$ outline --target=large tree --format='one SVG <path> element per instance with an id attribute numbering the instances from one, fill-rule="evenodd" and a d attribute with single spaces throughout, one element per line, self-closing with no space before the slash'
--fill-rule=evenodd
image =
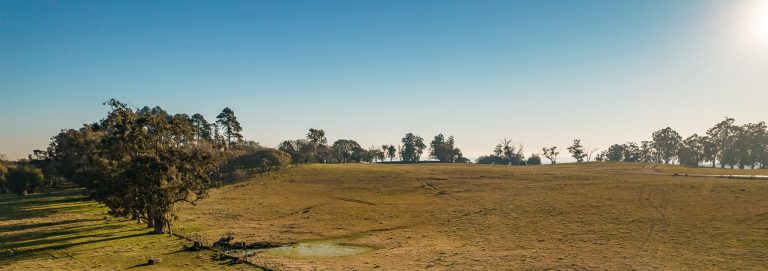
<path id="1" fill-rule="evenodd" d="M 145 221 L 158 233 L 171 232 L 174 206 L 181 202 L 195 203 L 206 196 L 209 188 L 217 184 L 209 178 L 215 169 L 218 161 L 213 148 L 208 142 L 197 138 L 195 128 L 185 115 L 168 115 L 158 107 L 154 110 L 134 110 L 114 99 L 107 103 L 112 109 L 105 119 L 95 124 L 86 126 L 80 130 L 66 130 L 55 137 L 50 147 L 52 160 L 57 164 L 59 173 L 86 187 L 94 198 L 104 203 L 113 215 L 129 216 Z"/>
<path id="2" fill-rule="evenodd" d="M 679 134 L 670 127 L 665 128 L 657 131 L 652 134 L 653 140 L 653 146 L 658 152 L 661 158 L 665 164 L 669 164 L 676 155 L 680 147 L 681 142 L 682 138 Z"/>
<path id="3" fill-rule="evenodd" d="M 411 133 L 407 133 L 403 139 L 401 140 L 403 144 L 400 153 L 403 162 L 417 163 L 420 159 L 423 152 L 426 147 L 422 138 Z"/>
<path id="4" fill-rule="evenodd" d="M 232 139 L 235 138 L 238 142 L 244 138 L 240 132 L 242 132 L 242 128 L 240 124 L 235 115 L 234 111 L 227 107 L 222 110 L 222 111 L 217 117 L 217 121 L 218 127 L 223 130 L 223 135 L 227 138 L 226 144 L 227 148 L 231 147 L 232 143 Z"/>

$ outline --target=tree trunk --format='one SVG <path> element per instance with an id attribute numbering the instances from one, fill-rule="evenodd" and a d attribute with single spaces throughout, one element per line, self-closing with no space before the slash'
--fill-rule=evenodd
<path id="1" fill-rule="evenodd" d="M 167 219 L 163 215 L 159 215 L 154 218 L 154 231 L 153 233 L 157 234 L 161 234 L 165 233 L 165 231 L 167 223 Z"/>

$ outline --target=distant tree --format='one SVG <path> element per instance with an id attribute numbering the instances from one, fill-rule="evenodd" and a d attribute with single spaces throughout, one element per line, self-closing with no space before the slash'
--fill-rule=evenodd
<path id="1" fill-rule="evenodd" d="M 601 162 L 606 161 L 606 155 L 607 151 L 602 151 L 604 152 L 598 153 L 595 157 L 595 161 L 597 162 Z"/>
<path id="2" fill-rule="evenodd" d="M 665 164 L 669 164 L 676 155 L 679 149 L 681 143 L 682 137 L 675 131 L 669 127 L 653 132 L 653 146 L 658 152 Z"/>
<path id="3" fill-rule="evenodd" d="M 250 151 L 235 157 L 227 161 L 225 165 L 223 166 L 224 172 L 234 172 L 237 170 L 245 170 L 259 172 L 264 172 L 284 169 L 289 166 L 292 162 L 290 154 L 283 151 L 269 148 L 261 148 L 261 149 Z"/>
<path id="4" fill-rule="evenodd" d="M 33 194 L 41 185 L 44 178 L 42 170 L 31 166 L 23 165 L 8 169 L 6 176 L 6 185 L 8 190 L 19 195 Z"/>
<path id="5" fill-rule="evenodd" d="M 201 114 L 197 113 L 191 116 L 190 121 L 194 127 L 195 131 L 195 134 L 198 139 L 203 139 L 209 141 L 213 139 L 212 134 L 212 126 Z"/>
<path id="6" fill-rule="evenodd" d="M 516 147 L 512 144 L 511 140 L 505 138 L 501 140 L 500 139 L 500 143 L 496 145 L 491 155 L 486 155 L 478 157 L 476 161 L 479 164 L 486 164 L 509 165 L 518 165 L 523 166 L 527 164 L 527 161 L 523 154 L 523 146 Z"/>
<path id="7" fill-rule="evenodd" d="M 505 158 L 508 165 L 524 165 L 525 163 L 523 152 L 523 146 L 521 145 L 517 148 L 511 144 L 511 140 L 505 138 L 501 140 L 501 143 L 496 147 L 501 146 L 502 153 Z"/>
<path id="8" fill-rule="evenodd" d="M 310 161 L 314 162 L 318 161 L 325 162 L 324 150 L 327 148 L 327 140 L 325 136 L 325 132 L 321 129 L 316 129 L 310 128 L 308 133 L 306 137 L 310 144 L 311 151 L 310 156 Z"/>
<path id="9" fill-rule="evenodd" d="M 384 162 L 385 156 L 385 148 L 379 149 L 378 150 L 375 146 L 371 146 L 368 150 L 367 152 L 370 154 L 372 162 L 377 162 L 375 161 Z"/>
<path id="10" fill-rule="evenodd" d="M 237 142 L 241 141 L 243 137 L 239 132 L 242 132 L 242 128 L 240 124 L 235 115 L 234 111 L 227 107 L 222 110 L 222 111 L 217 117 L 217 123 L 219 127 L 223 130 L 223 134 L 226 138 L 226 144 L 227 148 L 231 147 L 232 143 L 232 138 L 236 138 Z"/>
<path id="11" fill-rule="evenodd" d="M 504 145 L 502 144 L 497 144 L 494 149 L 493 152 L 494 156 L 502 156 L 502 155 L 504 152 Z"/>
<path id="12" fill-rule="evenodd" d="M 641 149 L 636 143 L 632 142 L 628 142 L 622 145 L 623 153 L 623 161 L 628 162 L 641 162 L 642 160 L 642 151 Z"/>
<path id="13" fill-rule="evenodd" d="M 433 139 L 430 144 L 430 157 L 438 160 L 442 162 L 453 162 L 462 156 L 461 151 L 457 148 L 454 147 L 454 139 L 452 135 L 446 140 L 442 134 L 438 134 Z"/>
<path id="14" fill-rule="evenodd" d="M 343 139 L 339 139 L 333 143 L 332 147 L 333 153 L 337 160 L 341 163 L 360 162 L 363 157 L 364 151 L 357 142 L 353 140 Z"/>
<path id="15" fill-rule="evenodd" d="M 401 151 L 401 157 L 404 162 L 415 163 L 419 162 L 420 158 L 423 153 L 423 150 L 427 147 L 424 143 L 422 138 L 411 133 L 407 133 L 402 140 L 403 145 Z"/>
<path id="16" fill-rule="evenodd" d="M 390 162 L 396 157 L 397 149 L 394 145 L 389 145 L 387 148 L 386 152 L 386 156 L 390 159 Z"/>
<path id="17" fill-rule="evenodd" d="M 550 160 L 551 164 L 556 164 L 556 160 L 558 155 L 559 155 L 559 151 L 557 151 L 557 147 L 555 146 L 554 146 L 547 148 L 548 147 L 543 147 L 542 150 L 542 155 L 549 160 Z"/>
<path id="18" fill-rule="evenodd" d="M 603 155 L 606 161 L 612 161 L 616 162 L 623 161 L 624 156 L 625 152 L 625 145 L 615 144 L 611 146 L 603 153 Z"/>
<path id="19" fill-rule="evenodd" d="M 766 125 L 763 121 L 758 123 L 748 123 L 741 126 L 738 130 L 734 144 L 736 164 L 742 169 L 746 167 L 755 168 L 758 163 L 762 162 L 767 152 L 766 148 L 768 148 L 768 131 L 766 131 Z"/>
<path id="20" fill-rule="evenodd" d="M 369 150 L 361 149 L 360 160 L 361 162 L 372 163 L 375 159 L 374 153 L 373 153 Z"/>
<path id="21" fill-rule="evenodd" d="M 583 162 L 587 155 L 583 147 L 580 142 L 582 140 L 578 139 L 574 139 L 573 144 L 569 147 L 567 149 L 571 154 L 573 158 L 575 158 L 578 163 Z"/>
<path id="22" fill-rule="evenodd" d="M 681 165 L 692 166 L 697 167 L 705 158 L 705 143 L 702 137 L 698 136 L 697 134 L 693 134 L 693 135 L 683 140 L 677 155 Z"/>
<path id="23" fill-rule="evenodd" d="M 726 119 L 718 123 L 713 127 L 707 130 L 706 134 L 710 137 L 718 160 L 719 160 L 721 168 L 728 164 L 733 165 L 733 147 L 735 143 L 738 127 L 734 125 L 735 119 L 726 117 Z"/>
<path id="24" fill-rule="evenodd" d="M 533 154 L 527 159 L 526 164 L 529 165 L 540 165 L 542 164 L 540 156 L 537 154 Z"/>
<path id="25" fill-rule="evenodd" d="M 702 162 L 706 161 L 711 162 L 711 166 L 713 169 L 716 165 L 718 158 L 718 149 L 714 141 L 708 134 L 704 136 L 700 136 L 699 139 L 701 146 L 702 150 Z"/>
<path id="26" fill-rule="evenodd" d="M 282 142 L 278 145 L 278 149 L 287 153 L 291 156 L 291 159 L 294 164 L 304 163 L 308 163 L 313 149 L 311 144 L 308 140 L 302 139 L 297 140 L 287 140 Z"/>
<path id="27" fill-rule="evenodd" d="M 640 162 L 649 163 L 659 163 L 660 159 L 657 151 L 654 149 L 652 141 L 641 141 L 640 152 Z"/>

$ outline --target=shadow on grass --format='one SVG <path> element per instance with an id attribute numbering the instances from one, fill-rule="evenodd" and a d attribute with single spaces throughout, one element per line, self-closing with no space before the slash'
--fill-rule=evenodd
<path id="1" fill-rule="evenodd" d="M 20 251 L 14 256 L 10 256 L 4 255 L 0 256 L 0 265 L 3 264 L 16 261 L 32 259 L 39 257 L 50 257 L 50 255 L 45 253 L 40 253 L 38 252 L 51 251 L 56 251 L 65 249 L 76 246 L 86 245 L 112 241 L 125 239 L 137 237 L 145 236 L 149 233 L 138 233 L 136 234 L 126 235 L 107 238 L 102 238 L 91 240 L 64 244 L 54 245 L 42 247 Z"/>
<path id="2" fill-rule="evenodd" d="M 10 194 L 0 194 L 0 220 L 14 220 L 41 217 L 58 212 L 74 211 L 79 209 L 90 202 L 88 198 L 80 194 L 81 189 L 66 189 L 62 190 L 44 190 L 37 194 L 21 196 Z"/>
<path id="3" fill-rule="evenodd" d="M 87 222 L 100 221 L 103 219 L 72 219 L 68 220 L 64 220 L 52 222 L 48 222 L 29 224 L 17 224 L 5 226 L 0 226 L 0 232 L 5 232 L 22 231 L 30 229 L 36 229 L 46 227 L 61 226 L 65 225 L 82 223 Z"/>
<path id="4" fill-rule="evenodd" d="M 0 245 L 0 249 L 8 249 L 13 248 L 19 251 L 26 251 L 27 248 L 36 247 L 47 244 L 64 242 L 78 239 L 100 237 L 112 237 L 119 233 L 135 231 L 135 229 L 128 229 L 120 231 L 114 231 L 100 232 L 102 231 L 118 229 L 126 226 L 117 224 L 115 225 L 105 225 L 97 227 L 90 227 L 80 230 L 58 231 L 59 230 L 36 232 L 22 235 L 15 238 L 9 238 L 7 239 L 13 243 L 7 243 Z M 84 234 L 90 232 L 99 232 L 100 233 Z M 72 236 L 60 237 L 57 236 L 70 235 Z"/>
<path id="5" fill-rule="evenodd" d="M 7 264 L 12 264 L 17 261 L 47 257 L 52 257 L 54 253 L 75 246 L 89 245 L 133 238 L 147 235 L 149 231 L 144 231 L 125 222 L 107 221 L 95 217 L 107 216 L 100 210 L 94 209 L 95 205 L 86 197 L 80 194 L 81 189 L 63 189 L 59 190 L 43 190 L 38 194 L 23 196 L 5 194 L 0 196 L 0 221 L 4 222 L 0 229 L 0 265 Z M 58 220 L 56 213 L 62 213 L 82 218 Z M 16 252 L 12 257 L 5 251 L 12 249 Z"/>

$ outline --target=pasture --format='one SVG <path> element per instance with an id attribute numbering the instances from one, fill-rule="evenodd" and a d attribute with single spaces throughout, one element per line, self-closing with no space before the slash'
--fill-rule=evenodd
<path id="1" fill-rule="evenodd" d="M 323 242 L 367 248 L 360 253 L 337 257 L 289 255 L 259 251 L 248 260 L 257 265 L 279 270 L 373 270 L 612 269 L 766 269 L 768 263 L 768 181 L 644 174 L 650 173 L 749 174 L 768 175 L 766 170 L 745 170 L 695 169 L 676 166 L 651 166 L 629 163 L 586 163 L 519 167 L 467 164 L 328 164 L 305 165 L 250 177 L 212 190 L 211 195 L 196 206 L 180 206 L 175 225 L 183 236 L 199 236 L 209 243 L 230 232 L 236 241 L 289 243 Z M 165 235 L 153 235 L 142 225 L 108 216 L 105 208 L 79 195 L 76 190 L 49 191 L 20 200 L 14 195 L 1 195 L 0 212 L 0 269 L 190 269 L 253 269 L 252 265 L 229 265 L 211 260 L 212 251 L 185 252 L 180 248 L 189 241 Z M 149 267 L 142 265 L 151 256 L 163 257 L 163 263 Z M 12 248 L 19 252 L 10 258 L 5 251 Z"/>

